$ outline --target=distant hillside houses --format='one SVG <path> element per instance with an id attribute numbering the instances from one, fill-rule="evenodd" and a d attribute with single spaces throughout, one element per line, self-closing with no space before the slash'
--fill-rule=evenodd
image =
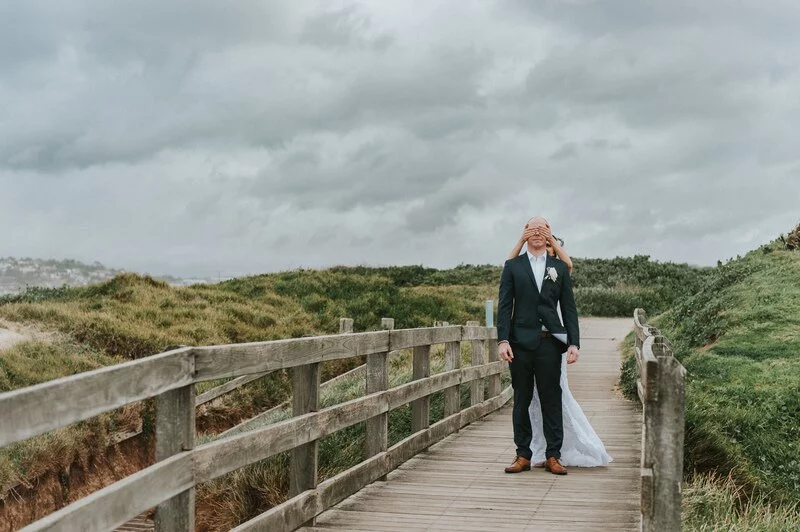
<path id="1" fill-rule="evenodd" d="M 97 262 L 87 264 L 71 259 L 64 260 L 0 257 L 0 295 L 15 294 L 30 286 L 54 288 L 66 285 L 71 286 L 81 286 L 104 281 L 124 272 L 124 270 L 108 268 Z M 158 278 L 176 286 L 183 286 L 209 282 L 205 279 L 179 279 L 167 276 Z"/>

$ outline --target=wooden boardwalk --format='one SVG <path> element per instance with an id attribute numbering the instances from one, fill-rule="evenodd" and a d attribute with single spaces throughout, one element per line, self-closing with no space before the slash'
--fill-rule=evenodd
<path id="1" fill-rule="evenodd" d="M 619 374 L 618 343 L 631 328 L 631 319 L 582 319 L 582 358 L 569 369 L 570 388 L 615 461 L 610 466 L 602 468 L 570 468 L 567 476 L 559 477 L 538 469 L 515 475 L 505 474 L 502 469 L 514 459 L 510 406 L 505 407 L 438 443 L 389 474 L 386 482 L 375 482 L 319 516 L 315 527 L 304 530 L 326 530 L 333 529 L 387 531 L 432 530 L 486 531 L 491 530 L 638 530 L 640 506 L 641 411 L 638 404 L 623 400 L 615 389 Z"/>

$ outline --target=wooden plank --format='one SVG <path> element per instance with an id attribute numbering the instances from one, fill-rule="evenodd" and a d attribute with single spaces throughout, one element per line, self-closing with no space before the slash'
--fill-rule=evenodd
<path id="1" fill-rule="evenodd" d="M 500 374 L 507 370 L 507 363 L 501 360 L 477 366 L 472 366 L 461 369 L 462 377 L 462 382 L 467 382 L 487 377 L 491 375 Z"/>
<path id="2" fill-rule="evenodd" d="M 194 405 L 199 406 L 215 399 L 235 389 L 268 375 L 268 373 L 256 373 L 258 374 L 245 375 L 227 382 L 217 387 L 211 389 L 197 396 Z"/>
<path id="3" fill-rule="evenodd" d="M 288 408 L 291 404 L 291 398 L 273 407 L 239 423 L 216 436 L 216 439 L 224 438 L 235 432 L 239 431 L 244 425 L 270 418 L 274 415 L 276 411 L 282 410 Z M 365 372 L 366 366 L 360 365 L 348 371 L 321 383 L 320 388 L 321 392 L 337 383 L 357 375 L 357 374 Z"/>
<path id="4" fill-rule="evenodd" d="M 423 380 L 413 381 L 387 391 L 370 395 L 258 429 L 206 444 L 196 449 L 196 465 L 198 482 L 203 482 L 319 438 L 436 392 L 440 391 L 462 381 L 464 376 L 478 378 L 503 369 L 502 362 L 476 367 L 470 367 L 439 374 Z M 507 402 L 509 387 L 504 393 Z"/>
<path id="5" fill-rule="evenodd" d="M 426 379 L 415 380 L 391 389 L 386 392 L 386 398 L 388 406 L 388 410 L 392 410 L 408 403 L 413 402 L 428 396 L 447 387 L 453 386 L 462 381 L 462 370 L 457 370 L 438 374 Z"/>
<path id="6" fill-rule="evenodd" d="M 334 335 L 250 343 L 192 348 L 195 355 L 195 382 L 234 377 L 247 374 L 270 372 L 279 369 L 287 369 L 307 364 L 360 356 L 389 350 L 389 331 L 376 331 L 342 335 L 338 334 Z"/>
<path id="7" fill-rule="evenodd" d="M 292 375 L 292 408 L 294 417 L 319 411 L 319 391 L 320 383 L 319 364 L 315 363 L 293 368 Z M 315 488 L 317 484 L 318 464 L 318 447 L 316 439 L 312 439 L 292 449 L 290 468 L 289 488 L 290 496 L 294 496 L 306 490 Z"/>
<path id="8" fill-rule="evenodd" d="M 464 383 L 506 370 L 505 363 L 500 361 L 496 363 L 480 366 L 463 368 L 437 374 L 428 378 L 416 381 L 412 381 L 403 385 L 388 390 L 385 394 L 388 404 L 388 409 L 392 410 L 408 403 L 451 387 L 459 383 Z"/>
<path id="9" fill-rule="evenodd" d="M 659 376 L 658 363 L 658 359 L 654 353 L 654 349 L 661 349 L 661 343 L 655 348 L 656 337 L 649 336 L 643 343 L 642 348 L 642 369 L 641 380 L 644 392 L 645 401 L 650 402 L 658 401 L 658 397 L 659 385 L 658 380 Z"/>
<path id="10" fill-rule="evenodd" d="M 427 346 L 461 340 L 461 326 L 449 326 L 447 327 L 437 327 L 410 329 L 391 330 L 390 335 L 390 346 L 389 350 L 397 350 L 423 346 Z"/>
<path id="11" fill-rule="evenodd" d="M 488 377 L 487 382 L 488 386 L 487 389 L 489 398 L 495 397 L 501 393 L 502 387 L 501 374 L 497 373 Z M 487 362 L 491 363 L 495 363 L 499 360 L 498 347 L 497 342 L 493 340 L 489 340 L 486 342 L 488 349 L 487 358 Z M 504 362 L 504 370 L 506 366 Z"/>
<path id="12" fill-rule="evenodd" d="M 471 417 L 456 414 L 433 425 L 426 430 L 406 438 L 387 451 L 374 456 L 338 475 L 321 483 L 316 490 L 308 490 L 279 505 L 234 529 L 235 532 L 241 532 L 255 530 L 271 531 L 276 530 L 293 530 L 328 508 L 333 506 L 395 468 L 429 446 L 441 440 L 459 428 L 464 419 Z M 492 407 L 495 409 L 503 405 L 496 398 L 479 408 L 472 407 L 463 412 L 478 412 Z"/>
<path id="13" fill-rule="evenodd" d="M 430 376 L 430 345 L 420 345 L 413 348 L 413 359 L 412 380 L 421 380 Z M 427 428 L 430 423 L 430 397 L 426 396 L 412 401 L 412 431 L 415 432 Z"/>
<path id="14" fill-rule="evenodd" d="M 503 530 L 593 529 L 637 530 L 639 517 L 640 471 L 640 412 L 637 406 L 611 393 L 619 375 L 619 356 L 610 338 L 622 338 L 631 321 L 583 319 L 581 324 L 587 338 L 583 348 L 594 355 L 568 368 L 572 392 L 615 460 L 606 468 L 571 468 L 568 477 L 556 477 L 541 470 L 519 475 L 504 475 L 503 468 L 514 455 L 510 408 L 505 408 L 461 429 L 457 436 L 451 436 L 436 444 L 432 442 L 436 424 L 393 447 L 397 458 L 415 456 L 389 473 L 387 482 L 369 485 L 357 494 L 317 517 L 319 529 L 378 530 Z M 487 410 L 483 402 L 458 415 L 457 423 L 452 419 L 442 421 L 459 425 L 475 420 Z M 596 323 L 612 323 L 614 327 L 603 340 L 609 347 L 592 337 L 601 338 Z M 508 493 L 525 492 L 523 500 L 508 497 Z M 511 389 L 507 388 L 498 400 L 510 399 Z M 420 449 L 428 449 L 424 454 L 413 454 Z"/>
<path id="15" fill-rule="evenodd" d="M 0 394 L 0 447 L 78 422 L 136 401 L 140 401 L 183 386 L 192 382 L 193 364 L 192 348 L 185 347 L 154 356 L 71 376 Z"/>
<path id="16" fill-rule="evenodd" d="M 387 412 L 366 420 L 365 456 L 367 458 L 386 450 L 388 439 L 388 417 Z M 366 392 L 369 394 L 386 390 L 388 386 L 388 370 L 387 357 L 388 353 L 368 355 L 367 362 L 367 381 Z"/>
<path id="17" fill-rule="evenodd" d="M 354 322 L 352 318 L 341 318 L 339 323 L 340 327 L 340 334 L 344 334 L 353 333 L 354 330 L 353 325 Z"/>
<path id="18" fill-rule="evenodd" d="M 484 401 L 484 380 L 475 380 L 470 383 L 470 404 L 475 405 Z M 484 357 L 484 340 L 472 340 L 471 343 L 472 348 L 471 363 L 474 366 L 480 366 L 485 362 Z"/>
<path id="19" fill-rule="evenodd" d="M 369 458 L 386 450 L 388 443 L 388 413 L 383 413 L 367 420 L 365 426 L 365 458 Z M 367 355 L 366 368 L 366 381 L 365 390 L 366 394 L 387 391 L 389 382 L 388 362 L 388 352 Z M 381 326 L 391 331 L 395 321 L 384 318 Z M 385 476 L 380 478 L 385 481 Z"/>
<path id="20" fill-rule="evenodd" d="M 156 461 L 160 462 L 173 456 L 193 449 L 195 438 L 195 384 L 190 384 L 181 388 L 161 394 L 157 399 L 156 424 Z M 174 531 L 193 532 L 195 528 L 195 488 L 190 488 L 185 491 L 158 505 L 155 516 L 155 530 L 159 532 L 170 532 Z"/>
<path id="21" fill-rule="evenodd" d="M 374 394 L 296 417 L 258 429 L 196 447 L 196 475 L 198 483 L 207 481 L 250 464 L 318 439 L 337 431 L 387 411 L 386 397 L 381 394 Z"/>
<path id="22" fill-rule="evenodd" d="M 641 513 L 645 520 L 652 518 L 654 501 L 653 484 L 653 472 L 652 468 L 641 468 L 641 501 L 640 503 Z"/>
<path id="23" fill-rule="evenodd" d="M 659 360 L 658 369 L 658 401 L 647 403 L 645 407 L 645 459 L 644 467 L 652 467 L 652 479 L 653 501 L 651 515 L 643 515 L 643 530 L 647 532 L 659 530 L 679 530 L 681 522 L 681 489 L 683 472 L 684 416 L 684 387 L 685 369 L 672 355 L 660 342 L 655 342 L 654 351 Z"/>
<path id="24" fill-rule="evenodd" d="M 460 369 L 461 361 L 460 342 L 449 342 L 445 344 L 444 363 L 444 371 L 447 372 Z M 460 386 L 457 384 L 444 391 L 444 417 L 448 417 L 456 413 L 461 410 L 460 391 Z"/>
<path id="25" fill-rule="evenodd" d="M 467 325 L 462 328 L 462 341 L 473 340 L 488 340 L 497 338 L 497 333 L 496 328 L 484 327 L 478 325 L 477 322 L 468 322 Z M 471 323 L 475 323 L 476 325 L 470 325 Z"/>
<path id="26" fill-rule="evenodd" d="M 389 470 L 385 452 L 366 460 L 358 465 L 321 483 L 316 490 L 309 490 L 304 492 L 233 529 L 232 532 L 294 530 L 326 509 L 336 504 L 356 492 L 364 486 L 387 474 Z"/>
<path id="27" fill-rule="evenodd" d="M 36 531 L 107 531 L 121 525 L 159 503 L 187 490 L 193 486 L 192 464 L 192 451 L 170 457 L 73 503 L 50 515 L 25 527 L 23 531 L 29 532 Z"/>

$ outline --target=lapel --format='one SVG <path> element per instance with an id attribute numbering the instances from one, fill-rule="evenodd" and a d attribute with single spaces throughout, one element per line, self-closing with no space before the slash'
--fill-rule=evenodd
<path id="1" fill-rule="evenodd" d="M 524 257 L 524 262 L 523 266 L 527 273 L 533 286 L 534 291 L 538 294 L 539 292 L 535 278 L 533 272 L 531 263 L 528 256 L 527 252 L 521 256 Z"/>
<path id="2" fill-rule="evenodd" d="M 548 270 L 552 267 L 556 267 L 553 261 L 554 259 L 548 253 L 546 260 L 546 264 L 545 269 L 544 276 L 545 278 L 548 274 Z M 549 281 L 543 278 L 543 281 L 542 286 L 544 290 L 545 283 Z"/>
<path id="3" fill-rule="evenodd" d="M 548 255 L 546 260 L 545 275 L 546 277 L 548 274 L 548 269 L 552 267 L 556 270 L 558 276 L 558 270 L 555 257 Z M 543 279 L 543 283 L 542 285 L 544 291 L 545 282 L 549 282 L 545 279 Z M 551 282 L 556 282 L 554 281 L 548 281 Z"/>

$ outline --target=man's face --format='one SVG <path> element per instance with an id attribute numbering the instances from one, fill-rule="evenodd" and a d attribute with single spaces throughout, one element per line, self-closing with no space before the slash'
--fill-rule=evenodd
<path id="1" fill-rule="evenodd" d="M 545 220 L 535 219 L 529 222 L 529 230 L 531 230 L 532 234 L 527 240 L 529 247 L 538 248 L 544 247 L 546 243 L 546 233 L 547 229 Z"/>

